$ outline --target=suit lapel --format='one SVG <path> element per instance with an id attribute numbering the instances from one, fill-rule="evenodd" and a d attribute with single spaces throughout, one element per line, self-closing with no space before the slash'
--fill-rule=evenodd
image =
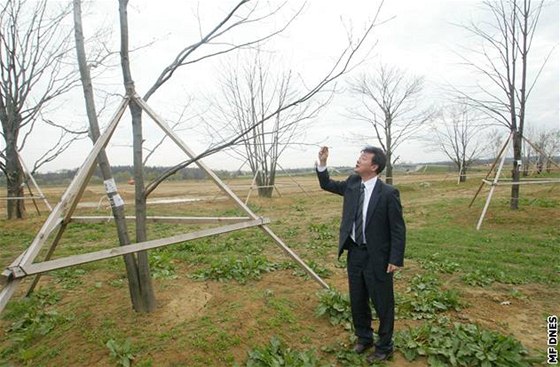
<path id="1" fill-rule="evenodd" d="M 365 225 L 368 226 L 377 205 L 379 201 L 380 197 L 382 183 L 380 179 L 378 178 L 376 182 L 372 193 L 369 201 L 367 213 L 366 217 L 366 221 Z"/>

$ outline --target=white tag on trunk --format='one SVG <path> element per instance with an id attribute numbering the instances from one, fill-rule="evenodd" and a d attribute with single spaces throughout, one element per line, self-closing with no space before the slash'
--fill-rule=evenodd
<path id="1" fill-rule="evenodd" d="M 117 192 L 117 188 L 115 180 L 112 178 L 104 181 L 104 186 L 107 193 L 112 193 Z"/>
<path id="2" fill-rule="evenodd" d="M 124 206 L 124 202 L 123 200 L 119 194 L 117 194 L 112 197 L 113 206 L 115 207 Z"/>

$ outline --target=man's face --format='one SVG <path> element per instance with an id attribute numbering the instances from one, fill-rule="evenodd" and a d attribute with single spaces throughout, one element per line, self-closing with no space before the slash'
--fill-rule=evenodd
<path id="1" fill-rule="evenodd" d="M 372 176 L 376 174 L 377 165 L 372 163 L 372 160 L 375 154 L 366 152 L 361 152 L 361 153 L 357 161 L 355 167 L 353 171 L 362 177 L 367 177 Z"/>

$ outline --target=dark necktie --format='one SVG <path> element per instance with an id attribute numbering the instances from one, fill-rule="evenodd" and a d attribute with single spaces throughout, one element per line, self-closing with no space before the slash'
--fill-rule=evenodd
<path id="1" fill-rule="evenodd" d="M 362 245 L 365 242 L 363 236 L 363 208 L 365 192 L 365 187 L 363 183 L 362 183 L 360 188 L 360 192 L 358 202 L 356 215 L 355 220 L 355 241 L 358 245 Z"/>

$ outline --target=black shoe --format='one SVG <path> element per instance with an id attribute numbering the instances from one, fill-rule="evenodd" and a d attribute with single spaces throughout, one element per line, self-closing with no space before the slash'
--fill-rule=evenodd
<path id="1" fill-rule="evenodd" d="M 391 358 L 393 354 L 393 350 L 384 351 L 382 350 L 376 349 L 374 352 L 367 357 L 367 363 L 371 363 L 379 361 L 385 361 Z"/>
<path id="2" fill-rule="evenodd" d="M 360 354 L 364 353 L 366 350 L 370 349 L 373 345 L 373 343 L 361 344 L 363 343 L 358 343 L 354 346 L 353 350 L 355 353 Z"/>

